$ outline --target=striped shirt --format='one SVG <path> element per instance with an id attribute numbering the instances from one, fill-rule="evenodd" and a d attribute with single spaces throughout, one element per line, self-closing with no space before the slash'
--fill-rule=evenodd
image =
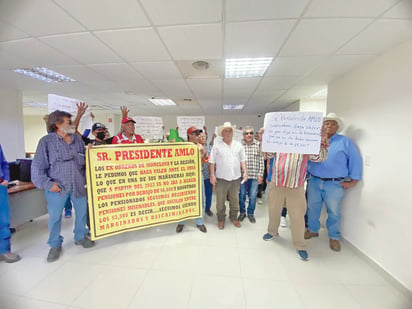
<path id="1" fill-rule="evenodd" d="M 243 140 L 242 139 L 242 144 L 245 150 L 246 158 L 246 163 L 248 178 L 251 179 L 256 179 L 260 176 L 261 177 L 263 177 L 264 171 L 264 161 L 263 156 L 260 149 L 260 144 L 257 140 L 253 140 L 253 142 L 249 145 Z"/>
<path id="2" fill-rule="evenodd" d="M 325 161 L 327 157 L 327 153 L 328 145 L 323 145 L 322 143 L 319 155 L 314 155 L 291 153 L 278 153 L 274 154 L 274 159 L 271 163 L 270 169 L 272 173 L 271 181 L 278 187 L 297 188 L 303 186 L 306 179 L 306 176 L 308 161 L 316 162 L 320 162 Z"/>

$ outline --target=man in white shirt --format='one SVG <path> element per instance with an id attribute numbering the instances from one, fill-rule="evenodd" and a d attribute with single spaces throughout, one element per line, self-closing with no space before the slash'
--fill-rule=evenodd
<path id="1" fill-rule="evenodd" d="M 228 196 L 230 208 L 229 217 L 235 227 L 241 227 L 240 223 L 237 218 L 239 210 L 239 194 L 240 184 L 246 182 L 248 179 L 246 165 L 246 158 L 245 151 L 240 142 L 233 140 L 234 128 L 230 122 L 226 122 L 218 128 L 218 133 L 222 140 L 216 140 L 212 149 L 209 160 L 210 177 L 210 181 L 216 191 L 217 200 L 216 204 L 218 224 L 218 229 L 224 229 L 226 210 L 225 202 Z M 241 168 L 244 171 L 243 178 L 241 174 Z"/>

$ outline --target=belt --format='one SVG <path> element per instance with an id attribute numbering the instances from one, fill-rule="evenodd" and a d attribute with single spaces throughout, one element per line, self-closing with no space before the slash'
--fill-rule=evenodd
<path id="1" fill-rule="evenodd" d="M 311 175 L 312 177 L 320 179 L 324 181 L 340 181 L 345 179 L 345 177 L 329 178 L 325 178 L 319 177 L 312 175 Z"/>

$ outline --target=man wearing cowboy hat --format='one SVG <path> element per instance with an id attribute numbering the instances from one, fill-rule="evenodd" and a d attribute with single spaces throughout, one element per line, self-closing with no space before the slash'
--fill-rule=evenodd
<path id="1" fill-rule="evenodd" d="M 310 175 L 307 186 L 308 212 L 308 229 L 305 233 L 305 239 L 309 239 L 313 237 L 317 237 L 320 227 L 319 220 L 323 203 L 325 203 L 328 216 L 326 224 L 330 241 L 330 248 L 335 251 L 340 251 L 341 247 L 339 241 L 341 236 L 340 231 L 340 205 L 344 195 L 344 191 L 354 186 L 361 179 L 362 169 L 362 161 L 358 150 L 354 144 L 348 137 L 338 134 L 344 127 L 343 120 L 334 113 L 330 113 L 324 118 L 323 127 L 324 132 L 328 135 L 330 143 L 327 160 L 319 163 L 309 162 L 308 167 L 308 171 Z"/>
<path id="2" fill-rule="evenodd" d="M 223 138 L 216 141 L 211 151 L 209 162 L 210 178 L 210 182 L 214 187 L 216 191 L 217 200 L 216 204 L 218 224 L 218 229 L 224 229 L 224 224 L 226 212 L 225 200 L 229 196 L 230 208 L 229 218 L 236 227 L 241 227 L 237 217 L 239 210 L 239 192 L 241 181 L 245 183 L 248 179 L 246 165 L 246 160 L 245 151 L 240 142 L 233 140 L 234 131 L 235 127 L 229 122 L 226 122 L 218 128 L 218 135 Z M 244 171 L 243 178 L 241 174 L 241 168 Z"/>

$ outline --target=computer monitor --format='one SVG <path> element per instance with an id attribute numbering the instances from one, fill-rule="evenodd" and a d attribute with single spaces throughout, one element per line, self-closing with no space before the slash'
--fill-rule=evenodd
<path id="1" fill-rule="evenodd" d="M 30 159 L 17 159 L 18 163 L 19 161 L 19 167 L 20 171 L 19 176 L 19 180 L 27 182 L 30 182 L 31 180 L 31 168 L 32 160 Z"/>
<path id="2" fill-rule="evenodd" d="M 19 180 L 20 174 L 20 166 L 18 161 L 13 161 L 15 162 L 9 162 L 10 180 L 10 181 Z"/>
<path id="3" fill-rule="evenodd" d="M 17 160 L 13 162 L 9 162 L 10 175 L 11 181 L 16 180 L 18 180 L 26 182 L 30 182 L 31 180 L 31 166 L 32 160 L 30 159 L 17 159 Z"/>

